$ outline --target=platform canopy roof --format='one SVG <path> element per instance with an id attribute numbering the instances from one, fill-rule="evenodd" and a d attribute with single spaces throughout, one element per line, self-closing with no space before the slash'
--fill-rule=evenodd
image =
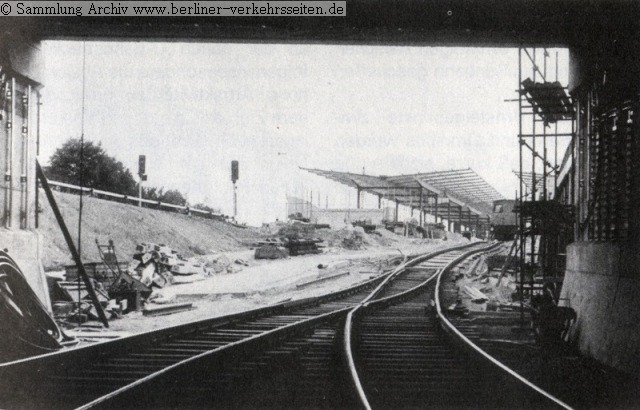
<path id="1" fill-rule="evenodd" d="M 304 170 L 365 192 L 385 198 L 413 208 L 420 208 L 421 197 L 423 209 L 433 215 L 436 211 L 441 216 L 451 206 L 455 206 L 459 210 L 470 211 L 472 215 L 485 216 L 492 211 L 492 204 L 494 200 L 504 199 L 500 193 L 475 172 L 471 168 L 392 176 L 380 176 L 306 168 L 300 167 Z"/>

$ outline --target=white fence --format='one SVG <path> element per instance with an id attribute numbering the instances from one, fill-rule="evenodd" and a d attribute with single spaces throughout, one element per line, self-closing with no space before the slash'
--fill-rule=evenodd
<path id="1" fill-rule="evenodd" d="M 185 214 L 220 220 L 226 220 L 229 218 L 222 214 L 183 206 L 145 199 L 141 199 L 135 196 L 130 196 L 96 189 L 87 187 L 82 187 L 66 183 L 49 180 L 49 185 L 54 189 L 60 191 L 65 191 L 78 194 L 81 192 L 85 195 L 134 205 L 141 203 L 146 207 L 171 212 L 180 212 Z"/>

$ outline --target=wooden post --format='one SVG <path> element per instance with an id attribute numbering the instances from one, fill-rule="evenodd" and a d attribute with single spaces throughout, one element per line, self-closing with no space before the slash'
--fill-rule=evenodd
<path id="1" fill-rule="evenodd" d="M 450 200 L 448 200 L 447 205 L 447 231 L 451 231 L 451 204 Z"/>
<path id="2" fill-rule="evenodd" d="M 84 265 L 76 248 L 56 202 L 47 180 L 38 161 L 36 161 L 36 173 L 50 204 L 55 217 L 61 229 L 66 242 L 78 269 L 79 276 L 81 277 L 86 287 L 93 304 L 104 326 L 108 328 L 109 324 L 103 309 L 98 300 L 91 282 L 86 272 Z"/>

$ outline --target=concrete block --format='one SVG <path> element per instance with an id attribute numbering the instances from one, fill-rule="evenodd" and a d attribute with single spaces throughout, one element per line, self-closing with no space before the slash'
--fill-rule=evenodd
<path id="1" fill-rule="evenodd" d="M 607 365 L 629 373 L 640 373 L 637 363 L 640 363 L 640 304 L 638 298 L 640 294 L 640 276 L 628 275 L 629 268 L 620 263 L 621 247 L 615 244 L 592 243 L 582 242 L 569 245 L 567 251 L 568 255 L 567 266 L 561 296 L 561 305 L 572 307 L 577 312 L 577 320 L 571 331 L 571 340 L 575 342 L 583 353 Z"/>

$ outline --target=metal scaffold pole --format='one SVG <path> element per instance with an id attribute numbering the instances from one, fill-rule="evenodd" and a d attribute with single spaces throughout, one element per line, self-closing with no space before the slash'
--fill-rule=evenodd
<path id="1" fill-rule="evenodd" d="M 519 172 L 520 194 L 518 206 L 519 211 L 519 226 L 518 233 L 521 246 L 519 247 L 520 254 L 518 268 L 518 273 L 520 281 L 519 293 L 520 303 L 520 314 L 521 324 L 524 324 L 523 288 L 524 268 L 524 221 L 521 210 L 523 205 L 523 197 L 522 193 L 524 192 L 523 181 L 523 145 L 524 141 L 522 135 L 522 94 L 521 90 L 522 76 L 522 48 L 519 48 L 518 59 L 518 83 L 519 123 Z"/>

